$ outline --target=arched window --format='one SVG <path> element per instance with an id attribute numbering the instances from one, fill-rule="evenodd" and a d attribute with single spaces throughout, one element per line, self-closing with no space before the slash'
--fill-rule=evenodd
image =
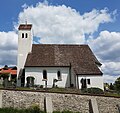
<path id="1" fill-rule="evenodd" d="M 90 79 L 87 79 L 87 82 L 90 86 Z"/>
<path id="2" fill-rule="evenodd" d="M 22 38 L 24 38 L 24 33 L 22 33 Z"/>
<path id="3" fill-rule="evenodd" d="M 61 72 L 59 70 L 57 73 L 58 80 L 59 80 L 63 79 L 61 77 Z"/>
<path id="4" fill-rule="evenodd" d="M 47 79 L 47 71 L 45 70 L 43 70 L 43 79 Z"/>
<path id="5" fill-rule="evenodd" d="M 26 39 L 28 36 L 27 32 L 25 35 Z"/>

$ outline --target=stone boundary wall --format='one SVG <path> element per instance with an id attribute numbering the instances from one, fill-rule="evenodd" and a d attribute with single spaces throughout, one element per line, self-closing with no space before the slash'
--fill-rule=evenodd
<path id="1" fill-rule="evenodd" d="M 44 97 L 50 97 L 52 98 L 53 108 L 54 111 L 70 110 L 71 111 L 76 112 L 78 111 L 82 113 L 89 113 L 90 109 L 89 105 L 90 99 L 96 99 L 98 104 L 99 113 L 119 113 L 118 108 L 117 106 L 119 105 L 120 107 L 120 98 L 109 97 L 95 96 L 82 95 L 68 94 L 51 93 L 39 92 L 21 91 L 17 91 L 1 90 L 0 93 L 1 96 L 0 97 L 2 97 L 2 105 L 0 105 L 0 107 L 6 107 L 23 108 L 27 108 L 31 106 L 38 105 L 39 105 L 40 109 L 43 110 L 44 110 Z"/>

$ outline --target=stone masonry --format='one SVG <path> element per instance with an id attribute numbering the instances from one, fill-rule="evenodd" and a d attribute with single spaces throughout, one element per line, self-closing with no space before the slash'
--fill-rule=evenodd
<path id="1" fill-rule="evenodd" d="M 120 107 L 120 98 L 107 97 L 97 96 L 78 95 L 72 94 L 65 94 L 51 93 L 39 92 L 17 91 L 13 91 L 3 90 L 2 93 L 2 107 L 6 107 L 21 108 L 26 108 L 30 107 L 34 105 L 38 105 L 42 111 L 43 109 L 44 111 L 44 97 L 48 97 L 50 96 L 52 98 L 53 108 L 54 111 L 58 111 L 69 110 L 75 112 L 85 113 L 89 113 L 89 100 L 93 98 L 96 98 L 98 105 L 99 113 L 119 113 L 118 110 L 117 105 L 119 105 Z"/>

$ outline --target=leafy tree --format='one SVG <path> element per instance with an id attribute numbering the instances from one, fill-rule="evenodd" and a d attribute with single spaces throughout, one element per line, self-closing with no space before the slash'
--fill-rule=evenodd
<path id="1" fill-rule="evenodd" d="M 114 84 L 116 90 L 119 91 L 120 91 L 120 77 L 118 78 L 117 78 Z"/>
<path id="2" fill-rule="evenodd" d="M 109 90 L 114 90 L 114 86 L 111 82 L 109 88 L 111 89 Z"/>

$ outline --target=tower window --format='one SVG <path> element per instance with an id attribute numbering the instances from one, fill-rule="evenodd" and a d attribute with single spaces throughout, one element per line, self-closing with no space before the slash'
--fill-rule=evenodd
<path id="1" fill-rule="evenodd" d="M 25 35 L 26 39 L 28 36 L 27 32 Z"/>
<path id="2" fill-rule="evenodd" d="M 58 80 L 59 80 L 63 79 L 61 77 L 61 72 L 59 70 L 57 73 Z"/>
<path id="3" fill-rule="evenodd" d="M 43 70 L 43 79 L 47 79 L 47 71 L 45 70 Z"/>
<path id="4" fill-rule="evenodd" d="M 24 33 L 22 33 L 22 38 L 24 38 Z"/>

